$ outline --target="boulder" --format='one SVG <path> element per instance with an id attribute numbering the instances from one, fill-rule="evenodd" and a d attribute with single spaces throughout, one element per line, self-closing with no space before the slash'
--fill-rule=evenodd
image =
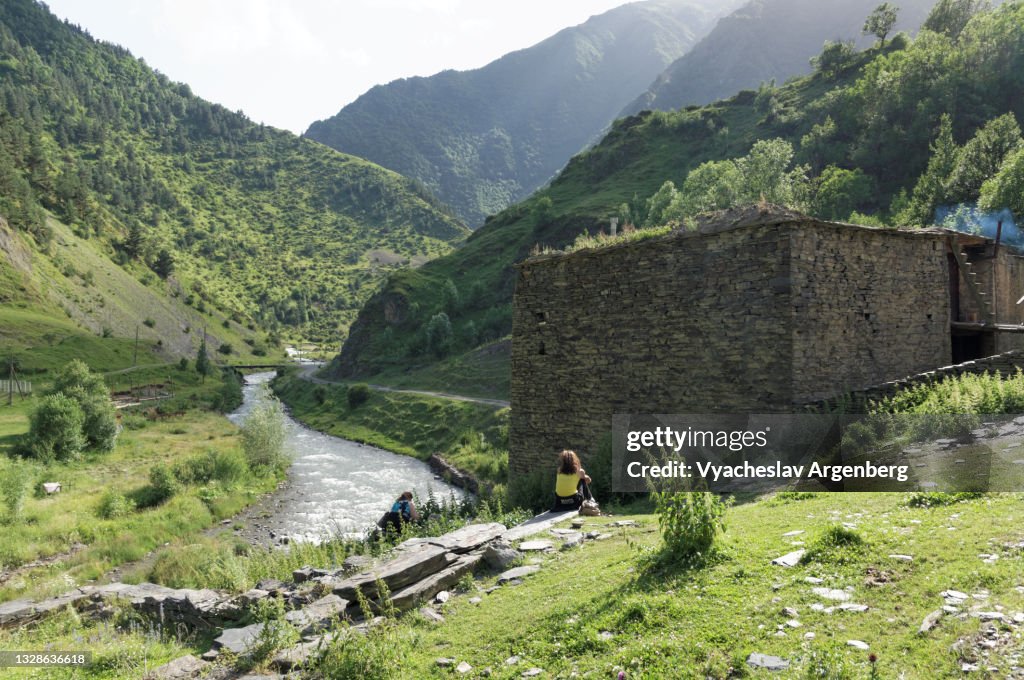
<path id="1" fill-rule="evenodd" d="M 333 594 L 329 594 L 300 609 L 288 612 L 285 616 L 286 620 L 300 630 L 303 635 L 308 635 L 330 627 L 344 615 L 349 602 Z"/>
<path id="2" fill-rule="evenodd" d="M 144 680 L 185 680 L 200 677 L 209 664 L 193 655 L 185 655 L 154 669 L 144 676 Z"/>
<path id="3" fill-rule="evenodd" d="M 245 655 L 258 638 L 264 626 L 261 622 L 240 628 L 233 628 L 224 630 L 221 635 L 214 640 L 213 644 L 213 648 L 217 650 L 228 650 L 239 656 Z"/>
<path id="4" fill-rule="evenodd" d="M 343 570 L 347 573 L 360 571 L 367 568 L 372 564 L 373 560 L 370 556 L 362 555 L 350 555 L 343 561 L 342 566 Z"/>
<path id="5" fill-rule="evenodd" d="M 316 641 L 303 642 L 289 648 L 277 651 L 270 663 L 270 666 L 281 672 L 289 672 L 297 668 L 304 666 L 307 662 L 324 644 L 324 640 L 314 640 Z"/>
<path id="6" fill-rule="evenodd" d="M 928 614 L 923 620 L 919 629 L 919 634 L 925 634 L 934 628 L 945 613 L 941 608 Z"/>
<path id="7" fill-rule="evenodd" d="M 399 610 L 406 610 L 412 608 L 418 602 L 427 600 L 455 585 L 466 574 L 471 573 L 482 557 L 480 554 L 468 554 L 460 557 L 448 567 L 392 594 L 391 601 L 395 608 Z"/>
<path id="8" fill-rule="evenodd" d="M 498 578 L 498 584 L 507 583 L 519 579 L 526 576 L 531 575 L 540 571 L 540 566 L 536 565 L 528 565 L 514 568 L 503 572 Z"/>
<path id="9" fill-rule="evenodd" d="M 513 564 L 522 558 L 522 553 L 516 550 L 506 543 L 501 541 L 492 542 L 484 551 L 482 559 L 484 563 L 488 568 L 496 570 L 503 570 L 508 568 Z"/>
<path id="10" fill-rule="evenodd" d="M 519 544 L 518 549 L 523 552 L 540 551 L 546 551 L 551 550 L 555 547 L 552 542 L 548 540 L 532 540 L 530 541 L 524 541 Z"/>
<path id="11" fill-rule="evenodd" d="M 790 567 L 796 566 L 805 553 L 806 551 L 802 549 L 785 554 L 772 560 L 770 563 L 777 566 Z"/>
<path id="12" fill-rule="evenodd" d="M 356 601 L 356 591 L 361 591 L 371 599 L 377 599 L 376 584 L 377 580 L 382 580 L 393 593 L 421 580 L 449 566 L 460 558 L 450 554 L 442 547 L 426 544 L 404 552 L 394 559 L 363 573 L 333 584 L 334 593 L 345 600 Z"/>
<path id="13" fill-rule="evenodd" d="M 780 671 L 789 669 L 789 662 L 785 659 L 778 657 L 755 652 L 750 654 L 745 662 L 752 667 L 773 671 Z"/>

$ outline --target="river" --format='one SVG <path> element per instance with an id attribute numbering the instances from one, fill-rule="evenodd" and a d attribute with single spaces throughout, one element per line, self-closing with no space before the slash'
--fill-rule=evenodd
<path id="1" fill-rule="evenodd" d="M 458 498 L 463 497 L 464 491 L 451 486 L 435 475 L 421 460 L 311 430 L 286 414 L 286 446 L 293 456 L 287 485 L 274 496 L 272 510 L 259 517 L 260 527 L 293 541 L 316 541 L 341 534 L 357 534 L 373 525 L 403 491 L 412 490 L 422 500 L 431 492 L 446 500 L 452 493 Z M 235 424 L 241 424 L 258 399 L 259 392 L 274 377 L 274 373 L 258 373 L 246 376 L 241 407 L 227 416 Z"/>

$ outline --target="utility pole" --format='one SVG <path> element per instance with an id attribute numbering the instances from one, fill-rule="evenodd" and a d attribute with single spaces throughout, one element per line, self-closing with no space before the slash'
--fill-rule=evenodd
<path id="1" fill-rule="evenodd" d="M 14 372 L 14 361 L 13 357 L 9 359 L 9 369 L 8 392 L 8 407 L 13 405 Z"/>

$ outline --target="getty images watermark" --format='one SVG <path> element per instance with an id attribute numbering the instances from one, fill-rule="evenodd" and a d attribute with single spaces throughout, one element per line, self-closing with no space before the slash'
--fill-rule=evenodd
<path id="1" fill-rule="evenodd" d="M 1024 418 L 1016 415 L 867 415 L 769 414 L 621 414 L 613 417 L 613 491 L 636 492 L 660 488 L 704 488 L 719 492 L 765 492 L 786 489 L 814 491 L 1024 491 Z"/>

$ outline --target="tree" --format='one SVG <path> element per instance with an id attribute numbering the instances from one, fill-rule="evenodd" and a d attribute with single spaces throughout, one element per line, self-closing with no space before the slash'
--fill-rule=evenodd
<path id="1" fill-rule="evenodd" d="M 933 8 L 922 26 L 923 29 L 946 35 L 956 41 L 971 18 L 979 12 L 987 10 L 991 3 L 987 0 L 940 0 Z"/>
<path id="2" fill-rule="evenodd" d="M 62 394 L 76 400 L 83 413 L 82 433 L 87 447 L 100 451 L 111 451 L 115 446 L 117 431 L 116 412 L 110 397 L 109 390 L 102 376 L 91 372 L 87 365 L 79 360 L 73 360 L 60 369 L 54 376 L 54 383 L 48 394 Z"/>
<path id="3" fill-rule="evenodd" d="M 829 165 L 818 179 L 817 188 L 812 204 L 812 211 L 816 216 L 831 220 L 846 220 L 860 206 L 870 199 L 874 192 L 874 182 L 859 169 L 849 170 Z"/>
<path id="4" fill-rule="evenodd" d="M 144 236 L 141 224 L 138 220 L 131 220 L 129 224 L 127 237 L 123 243 L 124 250 L 131 258 L 137 258 L 142 255 L 144 248 Z"/>
<path id="5" fill-rule="evenodd" d="M 1020 148 L 1008 156 L 997 174 L 983 184 L 979 204 L 982 210 L 993 212 L 1008 208 L 1018 222 L 1024 220 L 1024 148 Z"/>
<path id="6" fill-rule="evenodd" d="M 205 383 L 205 377 L 210 374 L 212 368 L 209 359 L 207 352 L 207 345 L 204 332 L 197 354 L 195 362 L 195 371 L 202 376 L 202 382 Z"/>
<path id="7" fill-rule="evenodd" d="M 945 183 L 955 167 L 959 150 L 952 136 L 952 119 L 947 113 L 941 117 L 938 134 L 930 147 L 931 155 L 925 171 L 917 181 L 906 209 L 896 216 L 896 221 L 901 224 L 909 224 L 918 225 L 929 224 L 933 221 L 936 207 L 945 199 Z"/>
<path id="8" fill-rule="evenodd" d="M 156 258 L 152 266 L 153 271 L 162 278 L 166 279 L 173 273 L 175 264 L 173 256 L 168 249 L 162 248 L 158 253 Z"/>
<path id="9" fill-rule="evenodd" d="M 434 315 L 429 321 L 425 330 L 428 350 L 440 358 L 446 356 L 451 350 L 453 335 L 452 327 L 448 315 L 442 312 Z"/>
<path id="10" fill-rule="evenodd" d="M 743 173 L 733 160 L 705 162 L 690 172 L 683 184 L 680 194 L 680 200 L 683 212 L 687 215 L 691 216 L 706 212 L 728 208 L 738 203 L 743 192 Z"/>
<path id="11" fill-rule="evenodd" d="M 53 460 L 71 460 L 77 458 L 87 444 L 83 433 L 84 413 L 76 400 L 62 393 L 57 393 L 44 396 L 30 418 L 30 429 L 27 442 L 26 452 L 33 457 L 45 462 Z"/>
<path id="12" fill-rule="evenodd" d="M 946 199 L 952 203 L 974 202 L 979 198 L 982 185 L 988 179 L 996 175 L 1009 155 L 1024 144 L 1019 126 L 1013 114 L 1008 113 L 986 123 L 960 151 L 951 174 L 946 182 Z"/>
<path id="13" fill-rule="evenodd" d="M 788 141 L 781 139 L 757 141 L 747 156 L 738 160 L 737 163 L 743 175 L 743 184 L 746 202 L 754 202 L 762 198 L 768 202 L 796 207 L 801 207 L 806 187 L 805 169 L 800 167 L 789 170 L 794 154 L 793 147 Z"/>
<path id="14" fill-rule="evenodd" d="M 667 214 L 672 203 L 678 203 L 680 195 L 672 181 L 666 181 L 662 185 L 647 201 L 647 209 L 646 207 L 647 220 L 644 226 L 659 226 L 667 222 Z"/>
<path id="15" fill-rule="evenodd" d="M 27 463 L 11 459 L 4 468 L 0 470 L 0 492 L 6 511 L 8 522 L 17 522 L 22 518 L 24 503 L 32 476 L 32 469 Z"/>
<path id="16" fill-rule="evenodd" d="M 812 68 L 826 77 L 833 78 L 837 76 L 852 64 L 856 53 L 853 41 L 825 41 L 821 54 L 811 59 Z"/>
<path id="17" fill-rule="evenodd" d="M 880 41 L 880 47 L 884 48 L 887 37 L 894 27 L 898 16 L 899 8 L 891 3 L 886 2 L 877 6 L 867 18 L 861 32 L 865 35 L 875 35 Z"/>
<path id="18" fill-rule="evenodd" d="M 283 471 L 287 466 L 288 456 L 285 446 L 286 424 L 283 405 L 265 388 L 258 396 L 257 402 L 242 424 L 242 440 L 243 450 L 250 468 L 257 472 Z"/>

